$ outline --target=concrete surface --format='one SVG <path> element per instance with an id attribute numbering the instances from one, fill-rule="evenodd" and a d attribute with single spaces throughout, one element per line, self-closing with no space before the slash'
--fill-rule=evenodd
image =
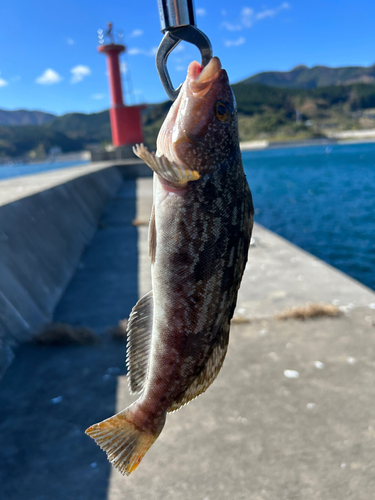
<path id="1" fill-rule="evenodd" d="M 132 476 L 124 478 L 115 470 L 111 471 L 107 499 L 114 500 L 125 498 L 133 500 L 154 499 L 282 499 L 373 500 L 375 488 L 375 404 L 374 400 L 375 364 L 375 293 L 342 273 L 257 224 L 248 264 L 240 291 L 235 317 L 250 323 L 232 325 L 230 346 L 224 366 L 218 378 L 206 393 L 181 410 L 169 416 L 163 432 Z M 306 304 L 306 302 L 336 303 L 343 311 L 342 317 L 304 321 L 277 321 L 271 316 L 287 308 Z M 140 294 L 146 293 L 150 287 L 149 264 L 147 260 L 147 226 L 139 226 Z M 150 210 L 152 197 L 151 184 L 148 179 L 138 179 L 137 213 L 140 220 L 145 220 Z M 124 408 L 134 400 L 127 390 L 126 376 L 120 376 L 117 391 L 117 412 Z M 284 370 L 289 370 L 297 378 L 286 378 Z"/>
<path id="2" fill-rule="evenodd" d="M 373 291 L 340 271 L 308 253 L 274 233 L 259 225 L 255 225 L 251 250 L 244 280 L 240 290 L 236 313 L 246 318 L 260 318 L 278 313 L 290 307 L 294 307 L 310 302 L 334 303 L 344 312 L 356 307 L 366 307 L 374 303 L 375 295 Z"/>
<path id="3" fill-rule="evenodd" d="M 6 372 L 0 385 L 0 500 L 7 500 L 97 500 L 106 498 L 110 468 L 101 451 L 84 433 L 89 421 L 98 421 L 115 412 L 117 377 L 125 372 L 126 345 L 104 334 L 107 327 L 118 325 L 118 320 L 127 317 L 138 298 L 138 282 L 137 229 L 131 224 L 135 214 L 136 182 L 128 179 L 108 205 L 90 245 L 84 252 L 76 273 L 67 288 L 54 313 L 53 321 L 87 326 L 102 335 L 99 345 L 82 346 L 48 347 L 25 343 L 18 348 L 15 359 Z"/>
<path id="4" fill-rule="evenodd" d="M 365 321 L 368 310 L 354 310 L 349 315 L 336 319 L 323 319 L 302 323 L 297 321 L 277 322 L 271 318 L 256 321 L 248 325 L 233 325 L 229 350 L 223 369 L 207 393 L 176 413 L 169 415 L 164 430 L 135 473 L 125 479 L 114 469 L 111 473 L 107 498 L 113 500 L 128 499 L 135 500 L 172 498 L 176 500 L 196 499 L 291 500 L 309 499 L 340 500 L 344 499 L 373 500 L 375 488 L 375 445 L 374 352 L 375 328 Z M 125 376 L 120 376 L 117 391 L 117 410 L 126 407 L 130 401 Z M 298 371 L 299 378 L 291 379 L 285 377 L 284 370 Z M 314 365 L 317 361 L 324 364 L 321 370 Z"/>
<path id="5" fill-rule="evenodd" d="M 0 378 L 12 359 L 12 347 L 16 341 L 27 339 L 39 327 L 52 319 L 52 312 L 75 271 L 83 250 L 95 233 L 98 222 L 109 201 L 120 187 L 124 178 L 134 177 L 134 175 L 150 175 L 150 169 L 137 159 L 128 161 L 106 162 L 99 164 L 78 166 L 9 179 L 0 182 Z M 117 237 L 115 246 L 123 259 L 124 245 L 120 245 Z M 120 213 L 131 215 L 126 206 L 122 207 Z M 123 238 L 128 246 L 128 235 L 124 233 Z M 107 232 L 102 233 L 103 240 L 107 241 Z M 115 263 L 113 273 L 118 271 Z M 133 187 L 133 207 L 135 198 Z"/>
<path id="6" fill-rule="evenodd" d="M 63 500 L 175 499 L 326 500 L 373 500 L 375 484 L 375 350 L 375 293 L 258 226 L 254 232 L 255 244 L 250 252 L 250 263 L 245 273 L 236 315 L 249 323 L 233 324 L 228 354 L 221 373 L 206 393 L 181 410 L 168 416 L 165 428 L 134 474 L 125 478 L 109 466 L 103 452 L 83 432 L 86 427 L 122 409 L 131 402 L 124 369 L 125 346 L 104 335 L 98 346 L 42 347 L 24 344 L 0 385 L 0 499 Z M 117 299 L 115 291 L 126 274 L 125 265 L 104 287 L 102 282 L 97 286 L 96 277 L 105 274 L 105 266 L 100 261 L 102 239 L 98 233 L 83 257 L 82 264 L 56 311 L 60 320 L 73 320 L 73 311 L 81 308 L 78 298 L 94 287 L 97 291 L 95 297 L 85 302 L 86 316 L 75 316 L 78 325 L 90 320 L 92 328 L 100 318 L 95 316 L 101 287 L 103 300 L 107 294 L 114 298 L 106 303 L 109 312 L 106 321 L 113 321 L 120 310 L 111 303 Z M 137 296 L 149 290 L 146 225 L 139 225 L 135 236 L 128 238 L 129 284 L 132 291 L 123 302 L 123 312 L 127 315 Z M 338 302 L 344 311 L 340 317 L 304 321 L 275 321 L 273 313 L 290 305 L 303 305 L 308 301 Z M 149 217 L 151 188 L 150 179 L 137 179 L 136 217 L 140 223 Z M 122 209 L 115 201 L 105 215 L 111 226 Z M 131 208 L 132 186 L 126 180 L 121 196 Z M 138 264 L 129 258 L 135 248 L 139 251 Z M 131 228 L 129 217 L 122 220 L 121 226 Z M 83 272 L 90 261 L 92 272 Z M 99 262 L 90 257 L 96 253 Z"/>
<path id="7" fill-rule="evenodd" d="M 101 220 L 97 231 L 90 244 L 85 250 L 75 274 L 54 312 L 54 321 L 79 326 L 85 326 L 100 334 L 104 334 L 108 327 L 115 326 L 124 318 L 128 317 L 131 309 L 138 299 L 138 253 L 137 248 L 138 234 L 137 229 L 132 223 L 136 216 L 136 180 L 127 180 L 121 187 L 109 204 Z"/>
<path id="8" fill-rule="evenodd" d="M 115 168 L 93 170 L 88 167 L 72 167 L 66 172 L 56 171 L 8 180 L 0 182 L 0 198 L 3 202 L 0 211 L 0 378 L 11 359 L 11 348 L 17 341 L 29 338 L 38 327 L 51 320 L 53 310 L 72 276 L 78 263 L 83 250 L 94 234 L 99 220 L 108 202 L 121 185 L 122 179 L 120 172 Z M 19 183 L 23 188 L 20 192 L 16 187 Z M 15 200 L 17 193 L 19 199 Z"/>
<path id="9" fill-rule="evenodd" d="M 108 169 L 114 166 L 111 161 L 94 164 L 88 164 L 53 170 L 46 172 L 7 179 L 0 182 L 0 206 L 6 205 L 19 200 L 50 189 L 86 175 Z"/>

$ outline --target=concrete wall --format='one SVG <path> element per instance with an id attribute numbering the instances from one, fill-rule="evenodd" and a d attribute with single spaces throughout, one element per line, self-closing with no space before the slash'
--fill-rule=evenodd
<path id="1" fill-rule="evenodd" d="M 51 320 L 53 310 L 74 272 L 83 250 L 94 234 L 99 220 L 108 202 L 122 184 L 122 175 L 119 169 L 108 165 L 97 168 L 78 167 L 64 171 L 56 171 L 55 176 L 60 184 L 54 186 L 53 173 L 41 174 L 4 181 L 0 187 L 4 189 L 6 181 L 6 196 L 1 196 L 0 203 L 0 377 L 12 359 L 12 348 L 19 341 L 26 340 L 42 325 Z M 22 192 L 26 192 L 31 184 L 33 195 L 22 197 Z M 15 199 L 17 192 L 20 199 L 4 204 L 4 199 Z M 46 176 L 50 177 L 52 187 L 46 187 Z"/>

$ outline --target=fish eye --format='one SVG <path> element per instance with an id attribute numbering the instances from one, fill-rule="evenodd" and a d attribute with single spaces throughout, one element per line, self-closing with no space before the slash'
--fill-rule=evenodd
<path id="1" fill-rule="evenodd" d="M 227 101 L 223 100 L 219 100 L 215 105 L 215 115 L 218 120 L 222 122 L 228 122 L 232 119 L 233 113 L 233 109 L 232 107 Z"/>

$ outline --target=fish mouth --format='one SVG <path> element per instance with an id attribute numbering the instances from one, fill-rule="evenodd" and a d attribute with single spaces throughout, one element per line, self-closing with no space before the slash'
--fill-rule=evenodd
<path id="1" fill-rule="evenodd" d="M 189 114 L 187 104 L 190 98 L 199 100 L 209 92 L 213 83 L 218 79 L 222 72 L 223 72 L 219 58 L 213 57 L 204 68 L 196 61 L 191 62 L 188 68 L 187 77 L 183 86 L 176 100 L 173 104 L 165 121 L 162 126 L 157 139 L 157 156 L 165 156 L 169 161 L 181 164 L 184 163 L 177 152 L 176 147 L 184 143 L 189 143 L 193 145 L 197 143 L 195 135 L 190 133 L 190 126 L 182 125 L 184 119 L 189 118 L 190 123 L 200 122 L 200 118 L 196 119 Z"/>
<path id="2" fill-rule="evenodd" d="M 195 97 L 202 97 L 208 93 L 214 81 L 219 77 L 221 68 L 221 63 L 218 57 L 212 57 L 208 64 L 203 68 L 197 61 L 193 61 L 188 67 L 187 80 L 187 94 L 191 93 Z"/>

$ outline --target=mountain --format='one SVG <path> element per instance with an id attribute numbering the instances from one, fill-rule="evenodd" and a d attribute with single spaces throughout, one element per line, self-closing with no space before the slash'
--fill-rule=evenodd
<path id="1" fill-rule="evenodd" d="M 312 89 L 319 87 L 337 85 L 348 85 L 356 83 L 362 83 L 366 84 L 375 83 L 375 65 L 368 67 L 362 67 L 358 66 L 333 68 L 324 66 L 316 66 L 309 68 L 303 65 L 300 65 L 290 71 L 284 72 L 272 71 L 259 73 L 238 83 L 249 84 L 261 84 L 273 87 L 298 88 Z"/>
<path id="2" fill-rule="evenodd" d="M 94 143 L 111 142 L 111 130 L 108 110 L 102 112 L 90 114 L 74 113 L 64 115 L 56 118 L 47 125 L 51 129 L 61 132 L 73 139 L 80 139 L 87 144 Z M 171 101 L 167 101 L 162 103 L 147 105 L 142 112 L 142 118 L 145 144 L 155 149 L 156 137 L 162 123 L 171 105 Z"/>
<path id="3" fill-rule="evenodd" d="M 237 103 L 240 139 L 244 141 L 255 139 L 270 139 L 283 140 L 295 138 L 302 139 L 324 135 L 327 130 L 354 130 L 375 128 L 375 84 L 335 85 L 310 89 L 272 87 L 262 84 L 249 84 L 241 82 L 232 86 Z"/>
<path id="4" fill-rule="evenodd" d="M 324 135 L 328 129 L 338 130 L 375 128 L 375 75 L 373 83 L 349 83 L 351 79 L 364 78 L 363 70 L 368 70 L 365 76 L 370 78 L 370 71 L 375 72 L 375 66 L 368 68 L 329 68 L 317 67 L 313 68 L 299 67 L 290 72 L 284 73 L 275 72 L 260 74 L 232 86 L 237 102 L 240 138 L 243 141 L 255 139 L 266 139 L 282 140 L 294 138 L 300 139 Z M 60 147 L 63 152 L 75 151 L 87 148 L 94 144 L 107 144 L 111 142 L 111 130 L 108 110 L 94 114 L 72 113 L 61 116 L 49 115 L 39 112 L 41 116 L 47 115 L 48 122 L 41 125 L 0 126 L 0 158 L 18 157 L 31 158 L 42 158 L 53 146 Z M 142 119 L 145 143 L 151 150 L 155 149 L 157 135 L 171 105 L 171 100 L 162 103 L 147 105 L 142 112 Z M 335 72 L 334 84 L 322 86 L 324 70 Z M 278 78 L 278 83 L 273 86 L 255 82 L 262 76 Z M 298 80 L 300 85 L 303 78 L 306 85 L 307 77 L 315 72 L 315 87 L 297 86 Z M 288 77 L 289 87 L 284 83 Z M 344 80 L 347 84 L 337 84 Z"/>
<path id="5" fill-rule="evenodd" d="M 52 130 L 60 132 L 73 139 L 81 139 L 88 143 L 92 142 L 111 141 L 111 133 L 109 115 L 109 111 L 106 110 L 102 112 L 89 114 L 79 113 L 70 113 L 58 117 L 54 117 L 54 120 L 49 122 L 47 126 Z"/>
<path id="6" fill-rule="evenodd" d="M 4 110 L 0 109 L 0 125 L 9 126 L 32 125 L 41 125 L 47 123 L 56 118 L 56 115 L 39 111 L 17 110 L 12 111 L 10 110 Z"/>
<path id="7" fill-rule="evenodd" d="M 61 148 L 62 152 L 76 151 L 84 149 L 93 144 L 111 143 L 111 130 L 108 110 L 102 112 L 90 114 L 76 113 L 71 113 L 61 116 L 50 115 L 53 119 L 41 125 L 23 125 L 13 120 L 13 125 L 4 126 L 0 125 L 0 158 L 17 157 L 23 157 L 42 158 L 54 146 Z M 155 150 L 156 137 L 167 112 L 172 103 L 168 101 L 160 104 L 149 105 L 143 110 L 142 115 L 144 134 L 144 143 Z M 22 118 L 21 114 L 17 116 Z"/>
<path id="8" fill-rule="evenodd" d="M 27 126 L 0 126 L 0 157 L 20 157 L 28 155 L 31 157 L 42 157 L 46 155 L 51 148 L 57 146 L 61 148 L 62 152 L 81 151 L 84 147 L 84 142 L 80 139 L 73 139 L 58 131 L 52 130 L 45 125 L 37 126 L 29 125 Z M 30 155 L 31 151 L 34 154 Z"/>

